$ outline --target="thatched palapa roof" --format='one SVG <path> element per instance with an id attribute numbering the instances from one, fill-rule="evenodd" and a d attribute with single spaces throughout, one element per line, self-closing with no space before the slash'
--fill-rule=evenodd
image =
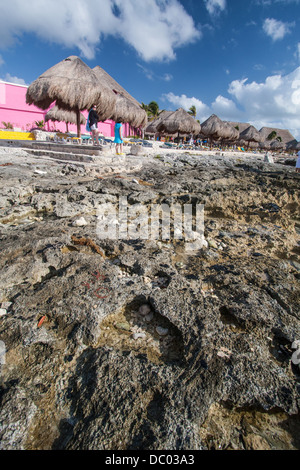
<path id="1" fill-rule="evenodd" d="M 157 127 L 159 123 L 161 123 L 162 120 L 165 119 L 170 116 L 173 112 L 174 111 L 168 111 L 165 110 L 161 111 L 157 118 L 150 122 L 147 126 L 145 130 L 145 134 L 154 134 L 158 132 Z"/>
<path id="2" fill-rule="evenodd" d="M 239 135 L 239 132 L 227 122 L 223 121 L 216 115 L 212 114 L 208 119 L 201 124 L 201 133 L 208 137 L 209 137 L 213 140 L 218 140 L 222 139 L 233 140 L 237 139 Z"/>
<path id="3" fill-rule="evenodd" d="M 264 140 L 262 135 L 260 133 L 254 126 L 250 125 L 247 129 L 240 133 L 239 139 L 242 140 L 244 140 L 248 142 L 249 145 L 250 143 L 251 142 L 258 143 L 258 144 L 262 142 Z"/>
<path id="4" fill-rule="evenodd" d="M 98 79 L 102 84 L 104 86 L 110 89 L 110 90 L 114 90 L 116 91 L 133 102 L 136 106 L 140 107 L 140 103 L 132 96 L 114 79 L 104 70 L 99 66 L 97 66 L 92 69 L 96 74 Z"/>
<path id="5" fill-rule="evenodd" d="M 164 132 L 170 134 L 199 134 L 201 130 L 200 124 L 189 114 L 181 107 L 167 116 L 161 119 L 157 126 L 157 132 Z"/>
<path id="6" fill-rule="evenodd" d="M 76 124 L 77 120 L 77 115 L 74 111 L 70 111 L 62 109 L 61 109 L 56 105 L 49 110 L 45 116 L 45 120 L 46 122 L 50 120 L 56 122 L 54 121 Z M 81 113 L 80 114 L 80 123 L 84 125 L 85 123 L 86 125 L 86 120 L 85 116 Z"/>
<path id="7" fill-rule="evenodd" d="M 263 138 L 263 140 L 267 140 L 268 136 L 274 131 L 276 132 L 276 137 L 280 137 L 282 142 L 286 144 L 287 145 L 288 144 L 297 142 L 295 138 L 293 136 L 288 130 L 284 129 L 273 128 L 267 127 L 263 127 L 259 131 Z"/>
<path id="8" fill-rule="evenodd" d="M 123 122 L 127 122 L 134 127 L 144 127 L 147 123 L 147 113 L 141 107 L 138 101 L 134 98 L 104 70 L 100 66 L 96 66 L 93 70 L 99 81 L 102 85 L 110 89 L 116 95 L 116 101 L 113 109 L 109 117 L 116 121 L 119 117 Z M 101 107 L 97 107 L 97 112 L 101 120 L 102 114 Z"/>
<path id="9" fill-rule="evenodd" d="M 45 122 L 50 121 L 50 120 L 54 122 L 56 121 L 61 122 L 65 122 L 66 124 L 66 132 L 68 132 L 68 124 L 70 123 L 77 124 L 77 113 L 73 111 L 69 111 L 67 110 L 61 109 L 56 105 L 49 110 L 45 116 Z M 85 116 L 81 113 L 80 114 L 80 122 L 81 126 L 86 124 L 86 120 Z"/>
<path id="10" fill-rule="evenodd" d="M 46 71 L 41 75 L 28 87 L 26 95 L 26 103 L 33 104 L 42 109 L 46 109 L 55 101 L 59 108 L 69 110 L 75 111 L 77 115 L 77 123 L 78 135 L 80 135 L 80 110 L 89 109 L 94 104 L 101 107 L 102 114 L 109 114 L 116 102 L 116 96 L 109 88 L 102 86 L 94 72 L 77 56 L 70 56 L 52 67 Z"/>
<path id="11" fill-rule="evenodd" d="M 147 115 L 146 111 L 141 108 L 142 107 L 137 107 L 134 103 L 123 95 L 119 93 L 117 93 L 115 108 L 113 113 L 111 117 L 116 122 L 119 118 L 124 122 L 128 123 L 134 127 L 138 128 L 139 127 L 145 127 L 148 121 Z"/>
<path id="12" fill-rule="evenodd" d="M 273 150 L 286 148 L 286 144 L 284 142 L 275 140 L 276 141 L 272 141 L 270 145 L 270 149 L 274 149 Z"/>
<path id="13" fill-rule="evenodd" d="M 238 129 L 237 129 L 239 132 L 240 133 L 246 130 L 250 125 L 250 123 L 237 122 L 229 121 L 223 121 L 225 122 L 232 126 L 233 128 L 237 128 L 238 126 Z"/>

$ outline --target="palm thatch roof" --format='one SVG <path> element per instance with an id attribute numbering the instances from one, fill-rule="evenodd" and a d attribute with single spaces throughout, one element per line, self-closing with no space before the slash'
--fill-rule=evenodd
<path id="1" fill-rule="evenodd" d="M 157 132 L 163 132 L 171 134 L 199 134 L 201 130 L 201 127 L 198 121 L 196 120 L 181 107 L 167 116 L 163 117 L 157 125 Z"/>
<path id="2" fill-rule="evenodd" d="M 145 129 L 145 134 L 154 134 L 158 132 L 157 127 L 160 122 L 164 119 L 170 116 L 173 112 L 174 111 L 168 111 L 165 110 L 161 111 L 158 117 L 150 122 L 149 123 Z"/>
<path id="3" fill-rule="evenodd" d="M 112 113 L 111 118 L 115 121 L 120 119 L 124 122 L 128 123 L 134 127 L 138 128 L 139 127 L 145 127 L 148 121 L 147 115 L 146 111 L 139 107 L 134 104 L 135 103 L 123 95 L 117 92 L 116 102 L 113 114 Z"/>
<path id="4" fill-rule="evenodd" d="M 45 116 L 45 122 L 50 121 L 50 120 L 54 122 L 56 121 L 61 122 L 65 122 L 66 124 L 66 132 L 68 132 L 68 124 L 70 123 L 77 124 L 77 113 L 73 111 L 69 111 L 67 110 L 61 109 L 56 105 L 49 110 Z M 86 124 L 86 120 L 85 116 L 81 113 L 80 114 L 80 122 L 81 126 Z"/>
<path id="5" fill-rule="evenodd" d="M 231 126 L 228 122 L 223 121 L 224 126 L 223 129 L 223 138 L 227 140 L 235 140 L 239 138 L 239 131 L 235 128 Z"/>
<path id="6" fill-rule="evenodd" d="M 78 136 L 80 136 L 80 110 L 88 109 L 94 104 L 100 106 L 103 114 L 111 112 L 116 101 L 116 96 L 109 88 L 102 86 L 94 72 L 77 56 L 70 56 L 52 67 L 46 71 L 41 75 L 28 87 L 26 95 L 26 103 L 33 104 L 42 109 L 46 109 L 55 101 L 59 108 L 69 110 L 75 111 L 77 115 L 77 122 Z"/>
<path id="7" fill-rule="evenodd" d="M 271 148 L 271 142 L 266 140 L 263 141 L 259 143 L 259 148 L 267 150 L 270 150 Z"/>
<path id="8" fill-rule="evenodd" d="M 265 140 L 261 134 L 254 126 L 250 125 L 249 127 L 242 132 L 240 134 L 239 139 L 244 140 L 248 142 L 248 146 L 251 142 L 255 143 L 259 143 L 258 144 L 264 140 Z"/>
<path id="9" fill-rule="evenodd" d="M 238 128 L 239 133 L 240 133 L 246 130 L 250 125 L 250 123 L 237 122 L 229 121 L 223 121 L 226 122 L 234 128 Z"/>
<path id="10" fill-rule="evenodd" d="M 300 141 L 299 143 L 296 139 L 292 141 L 287 143 L 286 145 L 286 149 L 289 150 L 296 150 L 300 148 Z"/>
<path id="11" fill-rule="evenodd" d="M 270 148 L 275 150 L 276 149 L 281 149 L 286 148 L 286 144 L 285 143 L 281 141 L 275 140 L 270 143 Z"/>
<path id="12" fill-rule="evenodd" d="M 208 137 L 212 140 L 218 140 L 223 139 L 234 140 L 238 138 L 239 134 L 238 130 L 233 127 L 227 122 L 221 120 L 216 114 L 212 114 L 208 119 L 201 124 L 201 133 Z"/>
<path id="13" fill-rule="evenodd" d="M 45 120 L 46 122 L 50 120 L 56 122 L 54 121 L 77 124 L 77 115 L 74 111 L 70 111 L 62 109 L 61 109 L 56 105 L 49 110 L 45 116 Z M 86 125 L 86 120 L 85 116 L 81 113 L 80 114 L 80 124 Z"/>
<path id="14" fill-rule="evenodd" d="M 103 69 L 99 66 L 95 66 L 93 70 L 99 81 L 102 85 L 110 89 L 116 95 L 116 101 L 109 118 L 115 120 L 121 119 L 123 122 L 127 122 L 134 127 L 145 127 L 148 120 L 146 111 L 142 108 L 138 101 L 134 98 Z M 100 106 L 97 106 L 97 110 L 100 120 L 102 116 L 102 111 Z"/>
<path id="15" fill-rule="evenodd" d="M 287 145 L 290 144 L 297 142 L 296 140 L 290 132 L 289 130 L 276 128 L 264 127 L 259 131 L 265 141 L 272 132 L 276 132 L 276 138 L 281 138 L 281 141 Z"/>
<path id="16" fill-rule="evenodd" d="M 114 79 L 104 70 L 99 66 L 97 66 L 92 69 L 95 72 L 98 79 L 102 84 L 111 90 L 115 90 L 116 91 L 133 102 L 136 106 L 140 107 L 140 103 L 132 96 Z"/>

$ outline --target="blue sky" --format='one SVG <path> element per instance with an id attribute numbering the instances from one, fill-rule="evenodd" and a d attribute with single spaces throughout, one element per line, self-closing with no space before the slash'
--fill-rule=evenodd
<path id="1" fill-rule="evenodd" d="M 154 99 L 161 109 L 175 110 L 180 106 L 188 110 L 192 105 L 196 106 L 197 118 L 202 122 L 213 113 L 225 120 L 249 122 L 259 129 L 264 126 L 289 129 L 296 139 L 300 139 L 300 0 L 31 0 L 30 5 L 22 0 L 0 0 L 0 80 L 28 85 L 47 69 L 70 55 L 77 55 L 92 68 L 99 64 L 136 99 L 147 104 Z"/>

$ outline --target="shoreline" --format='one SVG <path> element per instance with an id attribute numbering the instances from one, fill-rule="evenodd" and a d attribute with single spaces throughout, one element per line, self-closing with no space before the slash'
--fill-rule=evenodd
<path id="1" fill-rule="evenodd" d="M 111 159 L 111 162 L 124 163 L 139 159 L 143 161 L 148 157 L 154 158 L 160 156 L 164 157 L 166 156 L 178 158 L 184 155 L 194 157 L 198 157 L 205 160 L 212 161 L 211 157 L 227 160 L 238 160 L 252 162 L 261 162 L 268 163 L 265 158 L 267 152 L 227 150 L 189 149 L 185 149 L 167 148 L 163 147 L 163 142 L 151 142 L 154 147 L 145 147 L 135 144 L 123 146 L 124 157 L 115 154 L 115 144 L 109 144 L 98 148 L 91 145 L 48 143 L 41 141 L 35 141 L 29 144 L 15 141 L 6 145 L 4 142 L 0 142 L 0 161 L 4 158 L 13 158 L 14 153 L 28 157 L 36 155 L 39 159 L 48 158 L 47 153 L 51 155 L 51 153 L 59 159 L 59 155 L 64 155 L 63 160 L 75 162 L 97 163 L 100 159 L 105 164 L 107 160 Z M 297 155 L 283 154 L 268 151 L 268 153 L 273 159 L 272 164 L 279 164 L 285 161 L 290 162 L 284 166 L 288 166 L 293 167 L 292 162 L 294 161 L 296 166 Z M 81 156 L 76 159 L 76 155 Z M 131 148 L 135 148 L 134 152 Z"/>

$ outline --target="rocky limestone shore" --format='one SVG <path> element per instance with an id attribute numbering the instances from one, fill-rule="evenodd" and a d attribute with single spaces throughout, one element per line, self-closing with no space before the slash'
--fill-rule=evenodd
<path id="1" fill-rule="evenodd" d="M 125 158 L 99 151 L 91 158 L 67 157 L 26 148 L 1 147 L 0 152 L 0 226 L 1 232 L 0 339 L 2 347 L 0 385 L 0 449 L 124 450 L 273 449 L 295 450 L 300 448 L 299 390 L 300 370 L 296 360 L 292 361 L 300 336 L 299 279 L 300 224 L 299 197 L 300 176 L 290 165 L 263 162 L 263 156 L 188 152 L 161 149 L 127 152 Z M 130 204 L 205 204 L 204 245 L 193 253 L 186 253 L 183 240 L 102 239 L 97 238 L 97 205 L 108 202 L 116 204 L 122 194 Z"/>

